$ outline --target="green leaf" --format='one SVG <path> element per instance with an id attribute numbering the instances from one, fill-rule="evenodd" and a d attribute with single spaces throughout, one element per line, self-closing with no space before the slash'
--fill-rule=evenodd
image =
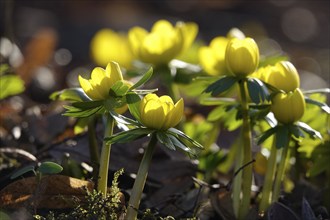
<path id="1" fill-rule="evenodd" d="M 31 165 L 24 167 L 20 169 L 13 174 L 11 175 L 10 179 L 14 179 L 20 176 L 21 176 L 26 173 L 31 171 L 35 173 L 35 166 Z"/>
<path id="2" fill-rule="evenodd" d="M 139 95 L 145 95 L 151 93 L 157 92 L 158 91 L 157 87 L 156 89 L 148 89 L 142 90 L 144 89 L 140 90 L 142 89 L 136 90 L 134 90 L 134 94 L 135 93 Z"/>
<path id="3" fill-rule="evenodd" d="M 288 147 L 289 142 L 291 137 L 289 131 L 289 129 L 287 125 L 280 125 L 282 126 L 277 126 L 276 135 L 276 142 L 275 144 L 278 150 L 279 149 L 284 147 Z"/>
<path id="4" fill-rule="evenodd" d="M 209 97 L 201 99 L 200 104 L 208 106 L 217 105 L 227 104 L 232 103 L 236 103 L 236 99 L 232 98 L 222 97 Z"/>
<path id="5" fill-rule="evenodd" d="M 319 89 L 307 90 L 303 91 L 303 94 L 308 94 L 323 93 L 330 93 L 330 88 L 323 88 Z"/>
<path id="6" fill-rule="evenodd" d="M 305 97 L 305 99 L 306 103 L 315 105 L 319 107 L 328 114 L 330 114 L 330 107 L 325 103 L 320 102 L 316 100 L 312 99 L 308 97 Z"/>
<path id="7" fill-rule="evenodd" d="M 299 126 L 294 125 L 290 125 L 289 128 L 290 133 L 296 138 L 305 137 L 304 133 L 302 131 Z"/>
<path id="8" fill-rule="evenodd" d="M 175 147 L 179 148 L 180 149 L 184 152 L 195 155 L 193 151 L 181 142 L 180 139 L 179 139 L 176 137 L 172 135 L 168 135 L 168 136 L 171 140 Z"/>
<path id="9" fill-rule="evenodd" d="M 143 128 L 136 128 L 130 130 L 118 133 L 110 137 L 106 137 L 104 140 L 109 144 L 118 143 L 124 143 L 136 140 L 145 136 L 155 131 L 153 129 Z"/>
<path id="10" fill-rule="evenodd" d="M 128 106 L 128 108 L 130 112 L 134 117 L 135 118 L 139 121 L 140 121 L 140 103 L 141 99 L 140 96 L 134 93 L 129 93 L 126 95 L 126 99 Z"/>
<path id="11" fill-rule="evenodd" d="M 312 128 L 307 124 L 302 122 L 297 122 L 296 125 L 300 127 L 303 131 L 310 135 L 310 137 L 316 139 L 314 138 L 318 138 L 322 140 L 323 139 L 321 133 L 317 131 Z"/>
<path id="12" fill-rule="evenodd" d="M 38 171 L 43 174 L 53 174 L 60 173 L 63 169 L 64 168 L 60 165 L 56 163 L 52 162 L 44 162 L 39 166 Z"/>
<path id="13" fill-rule="evenodd" d="M 125 95 L 129 89 L 129 86 L 127 85 L 122 81 L 118 81 L 111 87 L 109 92 L 110 96 L 116 97 L 120 97 Z"/>
<path id="14" fill-rule="evenodd" d="M 100 101 L 92 101 L 76 102 L 72 103 L 72 106 L 83 110 L 85 109 L 89 109 L 98 107 L 103 106 L 104 101 L 102 100 L 98 100 Z"/>
<path id="15" fill-rule="evenodd" d="M 91 100 L 85 93 L 82 88 L 68 88 L 70 89 L 66 89 L 59 91 L 57 91 L 51 94 L 50 97 L 51 100 L 60 100 L 65 101 L 80 102 L 89 101 Z"/>
<path id="16" fill-rule="evenodd" d="M 208 114 L 207 119 L 209 121 L 214 122 L 212 121 L 216 121 L 218 120 L 224 116 L 226 111 L 225 112 L 225 107 L 223 106 L 219 106 L 215 108 Z"/>
<path id="17" fill-rule="evenodd" d="M 129 89 L 131 92 L 134 88 L 135 89 L 141 86 L 147 82 L 151 77 L 153 75 L 153 71 L 152 66 L 143 76 L 140 80 L 131 87 Z"/>
<path id="18" fill-rule="evenodd" d="M 97 108 L 86 109 L 86 110 L 78 108 L 71 106 L 63 106 L 63 107 L 68 110 L 63 114 L 64 116 L 75 117 L 82 118 L 91 116 L 100 112 L 103 112 L 105 110 L 103 106 L 95 107 Z"/>
<path id="19" fill-rule="evenodd" d="M 277 132 L 278 128 L 279 127 L 273 127 L 269 129 L 264 132 L 258 139 L 257 144 L 260 145 L 262 143 L 271 136 Z"/>
<path id="20" fill-rule="evenodd" d="M 308 172 L 308 176 L 313 177 L 329 169 L 329 163 L 330 157 L 328 156 L 320 156 L 313 164 L 313 165 Z"/>
<path id="21" fill-rule="evenodd" d="M 11 70 L 10 66 L 8 64 L 4 63 L 5 64 L 0 64 L 0 76 L 4 75 L 5 74 L 10 72 Z"/>
<path id="22" fill-rule="evenodd" d="M 262 81 L 258 80 L 260 79 L 252 78 L 248 78 L 247 83 L 247 85 L 249 93 L 251 99 L 254 103 L 258 104 L 267 100 L 269 100 L 269 93 Z"/>
<path id="23" fill-rule="evenodd" d="M 237 79 L 233 76 L 226 76 L 222 77 L 218 80 L 207 87 L 204 91 L 206 93 L 211 93 L 212 96 L 216 96 L 228 90 L 229 89 L 236 83 Z"/>
<path id="24" fill-rule="evenodd" d="M 171 150 L 176 150 L 175 146 L 174 145 L 169 137 L 170 135 L 169 136 L 166 132 L 158 131 L 156 134 L 156 136 L 159 142 L 163 144 L 168 148 Z"/>
<path id="25" fill-rule="evenodd" d="M 25 89 L 24 85 L 24 81 L 18 76 L 14 75 L 4 75 L 0 77 L 0 100 L 13 95 L 16 95 L 23 92 Z"/>
<path id="26" fill-rule="evenodd" d="M 171 128 L 166 131 L 169 132 L 169 133 L 175 135 L 173 136 L 178 136 L 184 139 L 185 140 L 186 140 L 196 147 L 202 149 L 204 149 L 204 147 L 196 141 L 191 138 L 181 131 L 177 129 L 173 128 Z"/>
<path id="27" fill-rule="evenodd" d="M 125 124 L 128 125 L 141 126 L 141 124 L 140 124 L 136 121 L 126 117 L 122 115 L 120 115 L 113 111 L 110 111 L 111 116 L 115 119 L 117 123 Z"/>

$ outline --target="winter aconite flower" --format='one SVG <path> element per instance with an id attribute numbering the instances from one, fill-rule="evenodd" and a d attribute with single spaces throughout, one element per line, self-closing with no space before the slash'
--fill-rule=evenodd
<path id="1" fill-rule="evenodd" d="M 211 75 L 220 75 L 224 74 L 228 71 L 227 70 L 225 62 L 225 58 L 226 48 L 228 43 L 230 39 L 235 38 L 244 39 L 245 37 L 244 33 L 242 32 L 237 28 L 232 28 L 227 34 L 227 36 L 219 36 L 215 38 L 210 42 L 209 46 L 204 46 L 199 49 L 198 53 L 200 64 L 207 73 Z"/>
<path id="2" fill-rule="evenodd" d="M 184 103 L 182 97 L 175 105 L 172 99 L 168 96 L 163 96 L 159 97 L 155 94 L 147 94 L 142 100 L 140 104 L 140 117 L 141 123 L 145 126 L 149 128 L 160 130 L 166 130 L 177 125 L 180 121 L 183 115 Z"/>
<path id="3" fill-rule="evenodd" d="M 107 65 L 110 61 L 114 61 L 119 63 L 119 65 L 128 69 L 131 67 L 132 59 L 133 61 L 133 56 L 131 52 L 129 47 L 128 38 L 125 34 L 121 34 L 114 31 L 110 29 L 100 29 L 94 36 L 91 41 L 91 55 L 96 64 L 103 66 Z"/>
<path id="4" fill-rule="evenodd" d="M 229 39 L 225 37 L 216 37 L 211 41 L 209 46 L 205 46 L 201 47 L 198 53 L 200 62 L 201 65 L 206 72 L 211 75 L 220 75 L 224 73 L 226 71 L 225 56 L 226 49 Z"/>
<path id="5" fill-rule="evenodd" d="M 174 26 L 169 22 L 165 20 L 158 20 L 153 26 L 150 32 L 140 27 L 133 27 L 129 32 L 129 40 L 133 54 L 140 60 L 143 62 L 154 64 L 156 65 L 161 64 L 165 64 L 176 57 L 190 46 L 194 40 L 197 34 L 198 30 L 197 24 L 190 22 L 191 23 L 177 22 L 175 26 Z"/>
<path id="6" fill-rule="evenodd" d="M 268 70 L 265 74 L 266 82 L 275 87 L 278 89 L 285 90 L 283 91 L 288 92 L 293 91 L 300 86 L 300 81 L 298 73 L 296 69 L 293 64 L 288 61 L 282 61 L 277 63 L 273 66 L 272 66 L 266 70 Z"/>
<path id="7" fill-rule="evenodd" d="M 280 122 L 284 124 L 292 123 L 299 120 L 303 115 L 305 110 L 305 101 L 304 96 L 299 88 L 298 88 L 294 90 L 294 91 L 286 93 L 280 93 L 276 94 L 272 100 L 271 110 L 274 114 L 275 118 Z"/>
<path id="8" fill-rule="evenodd" d="M 226 66 L 230 72 L 237 76 L 245 76 L 254 72 L 258 66 L 259 62 L 259 50 L 257 45 L 255 41 L 251 38 L 237 39 L 239 38 L 234 38 L 229 41 L 226 49 L 225 58 Z"/>
<path id="9" fill-rule="evenodd" d="M 121 81 L 122 81 L 129 86 L 131 84 L 127 81 L 124 81 L 123 78 L 119 65 L 115 62 L 111 62 L 107 65 L 106 69 L 99 67 L 94 68 L 91 74 L 91 79 L 86 79 L 82 77 L 79 74 L 79 82 L 82 88 L 88 97 L 93 100 L 104 100 L 109 98 L 110 96 L 109 92 L 111 88 L 116 82 Z M 128 106 L 124 105 L 116 109 L 116 110 L 119 114 L 125 112 Z"/>

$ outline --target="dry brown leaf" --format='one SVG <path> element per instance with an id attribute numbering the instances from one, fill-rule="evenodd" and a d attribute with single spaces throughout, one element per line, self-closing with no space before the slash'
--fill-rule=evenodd
<path id="1" fill-rule="evenodd" d="M 10 184 L 4 188 L 0 192 L 0 206 L 3 208 L 17 208 L 25 206 L 32 206 L 35 208 L 42 208 L 55 209 L 72 208 L 77 204 L 73 201 L 77 199 L 83 200 L 86 195 L 87 190 L 92 191 L 94 187 L 94 183 L 87 181 L 61 175 L 51 175 L 43 177 L 40 183 L 38 185 L 35 177 L 31 177 L 18 180 Z"/>

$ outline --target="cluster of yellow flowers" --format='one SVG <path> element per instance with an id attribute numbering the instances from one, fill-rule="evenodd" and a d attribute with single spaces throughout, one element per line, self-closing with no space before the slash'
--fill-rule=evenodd
<path id="1" fill-rule="evenodd" d="M 123 68 L 130 68 L 133 59 L 139 60 L 145 63 L 156 65 L 166 64 L 187 50 L 192 44 L 197 36 L 198 30 L 197 24 L 191 22 L 189 23 L 177 22 L 175 26 L 165 20 L 160 20 L 153 25 L 150 32 L 140 27 L 134 27 L 130 29 L 127 36 L 115 32 L 107 29 L 103 29 L 96 34 L 91 43 L 92 55 L 97 64 L 106 65 L 111 59 L 117 62 L 110 62 L 105 70 L 98 67 L 94 69 L 91 75 L 91 79 L 87 80 L 79 76 L 80 85 L 89 97 L 94 100 L 106 99 L 109 95 L 109 89 L 116 82 L 123 79 L 121 71 L 117 61 Z M 274 65 L 258 68 L 259 62 L 259 50 L 257 44 L 252 38 L 246 37 L 242 32 L 237 29 L 233 29 L 227 33 L 227 37 L 220 36 L 213 39 L 209 46 L 204 46 L 200 47 L 198 53 L 200 64 L 204 71 L 211 75 L 231 74 L 237 77 L 256 77 L 282 91 L 273 97 L 271 109 L 278 121 L 282 123 L 291 123 L 300 119 L 304 113 L 305 105 L 304 97 L 299 87 L 299 76 L 295 67 L 289 61 L 281 61 Z M 181 118 L 183 113 L 183 103 L 182 99 L 175 105 L 170 97 L 166 96 L 159 98 L 154 95 L 148 95 L 142 101 L 141 113 L 142 123 L 147 126 L 159 129 L 165 129 L 178 123 L 178 118 Z M 124 106 L 116 111 L 121 113 L 125 111 L 126 107 Z M 174 113 L 179 115 L 174 119 Z M 170 118 L 170 123 L 166 121 Z M 152 118 L 148 120 L 147 117 Z"/>
<path id="2" fill-rule="evenodd" d="M 149 32 L 143 28 L 137 26 L 130 29 L 127 35 L 115 32 L 109 29 L 103 29 L 96 33 L 92 40 L 91 47 L 91 51 L 92 57 L 97 64 L 104 66 L 111 60 L 118 62 L 123 67 L 129 69 L 131 66 L 133 60 L 138 60 L 155 65 L 167 64 L 168 62 L 179 55 L 191 46 L 196 37 L 198 32 L 198 28 L 197 24 L 190 22 L 186 23 L 178 21 L 174 27 L 169 21 L 163 20 L 158 20 L 153 26 Z"/>

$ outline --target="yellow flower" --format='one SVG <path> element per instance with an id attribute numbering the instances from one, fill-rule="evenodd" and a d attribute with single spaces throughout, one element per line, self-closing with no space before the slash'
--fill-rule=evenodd
<path id="1" fill-rule="evenodd" d="M 123 77 L 118 63 L 114 62 L 110 62 L 105 69 L 98 67 L 94 68 L 91 74 L 91 79 L 85 79 L 79 75 L 79 81 L 80 85 L 89 98 L 93 100 L 104 100 L 110 97 L 109 92 L 111 87 L 118 81 L 122 81 L 130 87 L 131 83 L 127 81 L 123 80 Z M 120 114 L 127 110 L 127 105 L 124 105 L 116 108 L 116 112 Z"/>
<path id="2" fill-rule="evenodd" d="M 304 96 L 299 88 L 298 88 L 294 90 L 294 91 L 286 93 L 280 93 L 276 94 L 272 100 L 271 110 L 274 114 L 275 118 L 280 122 L 285 124 L 292 123 L 299 120 L 303 115 L 305 110 L 305 101 Z"/>
<path id="3" fill-rule="evenodd" d="M 226 66 L 230 72 L 237 76 L 245 76 L 254 72 L 259 64 L 259 50 L 257 45 L 255 41 L 251 38 L 237 39 L 239 38 L 234 38 L 229 41 L 226 49 L 225 58 Z"/>
<path id="4" fill-rule="evenodd" d="M 211 75 L 220 75 L 226 72 L 225 55 L 227 45 L 229 40 L 225 37 L 216 37 L 211 41 L 209 46 L 204 46 L 200 48 L 198 53 L 200 62 L 201 65 L 206 72 Z"/>
<path id="5" fill-rule="evenodd" d="M 154 64 L 156 65 L 161 64 L 165 64 L 179 55 L 191 45 L 195 38 L 197 34 L 198 30 L 198 26 L 194 23 L 189 23 L 177 22 L 175 27 L 169 22 L 165 20 L 160 20 L 154 24 L 150 32 L 140 27 L 135 27 L 131 28 L 128 34 L 129 38 L 130 45 L 133 53 L 138 59 L 144 62 Z"/>
<path id="6" fill-rule="evenodd" d="M 294 91 L 294 90 L 300 86 L 300 81 L 298 73 L 296 69 L 293 64 L 287 61 L 282 61 L 277 63 L 276 64 L 276 65 L 271 68 L 270 68 L 268 73 L 266 73 L 266 79 L 265 81 L 271 85 L 286 92 Z"/>
<path id="7" fill-rule="evenodd" d="M 97 65 L 103 66 L 107 65 L 110 61 L 114 61 L 119 63 L 119 65 L 127 69 L 131 68 L 132 59 L 133 61 L 133 56 L 130 49 L 127 36 L 123 34 L 117 33 L 110 29 L 100 29 L 94 36 L 91 41 L 91 45 L 90 46 L 92 59 L 94 60 Z"/>
<path id="8" fill-rule="evenodd" d="M 140 104 L 140 119 L 142 124 L 149 128 L 161 130 L 166 130 L 177 125 L 180 121 L 183 115 L 184 107 L 184 103 L 182 97 L 175 105 L 172 99 L 168 96 L 163 96 L 159 97 L 154 94 L 147 94 L 142 100 Z"/>

